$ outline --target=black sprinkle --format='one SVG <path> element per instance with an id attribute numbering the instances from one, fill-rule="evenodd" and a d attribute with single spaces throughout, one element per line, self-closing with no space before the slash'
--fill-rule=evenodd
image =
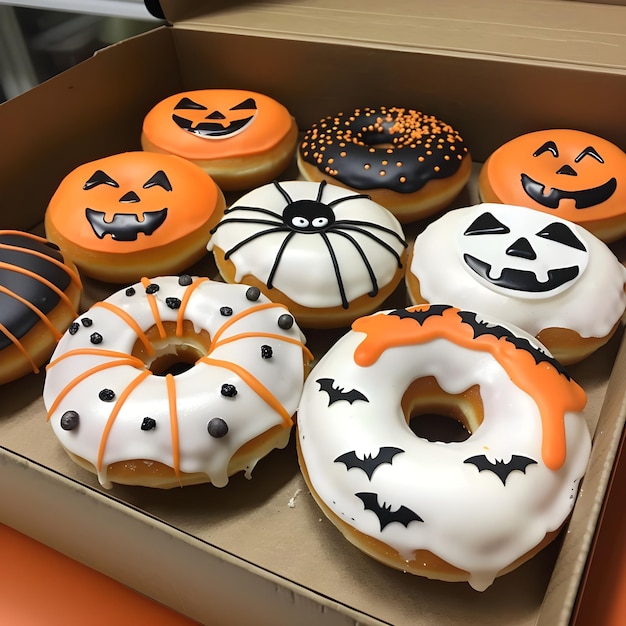
<path id="1" fill-rule="evenodd" d="M 282 314 L 278 319 L 278 326 L 282 329 L 286 330 L 292 328 L 294 321 L 294 317 L 289 314 Z"/>
<path id="2" fill-rule="evenodd" d="M 95 332 L 90 335 L 90 342 L 93 344 L 98 344 L 102 343 L 103 339 L 102 335 L 99 333 Z"/>
<path id="3" fill-rule="evenodd" d="M 246 292 L 246 298 L 250 301 L 257 301 L 259 298 L 261 294 L 260 289 L 256 287 L 249 287 Z"/>
<path id="4" fill-rule="evenodd" d="M 146 287 L 145 292 L 146 294 L 150 295 L 154 294 L 159 291 L 160 288 L 158 284 L 152 283 Z"/>
<path id="5" fill-rule="evenodd" d="M 235 386 L 227 383 L 222 385 L 221 390 L 221 394 L 226 397 L 233 397 L 237 395 L 237 390 Z"/>
<path id="6" fill-rule="evenodd" d="M 215 417 L 217 418 L 213 418 L 208 422 L 207 429 L 209 433 L 212 437 L 219 438 L 223 437 L 227 434 L 229 429 L 227 423 L 221 418 Z"/>
<path id="7" fill-rule="evenodd" d="M 60 425 L 63 430 L 69 431 L 74 429 L 78 426 L 79 422 L 79 414 L 75 411 L 70 410 L 65 412 L 61 417 L 60 421 Z"/>
<path id="8" fill-rule="evenodd" d="M 178 282 L 180 286 L 188 286 L 192 284 L 193 280 L 191 276 L 186 274 L 179 276 Z"/>
<path id="9" fill-rule="evenodd" d="M 182 303 L 180 299 L 175 297 L 167 297 L 165 301 L 166 305 L 171 309 L 179 309 Z"/>
<path id="10" fill-rule="evenodd" d="M 272 358 L 273 354 L 273 350 L 271 346 L 267 345 L 262 345 L 261 348 L 261 357 L 264 359 L 268 359 Z"/>
<path id="11" fill-rule="evenodd" d="M 72 322 L 74 323 L 71 323 L 68 329 L 69 334 L 72 335 L 76 334 L 80 328 L 80 325 L 76 322 Z"/>
<path id="12" fill-rule="evenodd" d="M 81 319 L 81 322 L 84 327 L 88 327 L 92 326 L 93 322 L 91 318 L 88 318 L 86 317 Z"/>
<path id="13" fill-rule="evenodd" d="M 156 428 L 156 421 L 154 418 L 148 417 L 144 417 L 141 425 L 141 429 L 142 431 L 146 431 L 151 430 Z"/>
<path id="14" fill-rule="evenodd" d="M 113 401 L 115 397 L 115 393 L 113 390 L 104 388 L 106 389 L 102 389 L 99 393 L 99 399 L 103 401 L 108 402 Z"/>
<path id="15" fill-rule="evenodd" d="M 220 314 L 223 316 L 230 316 L 234 313 L 233 312 L 232 308 L 227 306 L 222 306 L 224 307 L 220 307 Z"/>
<path id="16" fill-rule="evenodd" d="M 126 289 L 125 294 L 126 296 L 130 297 L 135 295 L 136 291 L 134 287 L 130 287 Z"/>

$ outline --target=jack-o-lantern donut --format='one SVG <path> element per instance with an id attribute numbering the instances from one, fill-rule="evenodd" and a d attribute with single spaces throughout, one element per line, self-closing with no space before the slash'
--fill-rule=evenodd
<path id="1" fill-rule="evenodd" d="M 411 222 L 435 213 L 449 205 L 467 183 L 471 172 L 471 157 L 467 147 L 459 133 L 447 123 L 435 117 L 415 110 L 398 107 L 364 107 L 348 114 L 341 114 L 326 117 L 307 130 L 299 147 L 297 158 L 299 170 L 307 180 L 318 182 L 323 180 L 366 194 L 392 212 L 401 223 Z"/>
<path id="2" fill-rule="evenodd" d="M 282 173 L 293 160 L 297 141 L 297 126 L 294 118 L 284 106 L 269 96 L 252 91 L 233 89 L 202 89 L 174 94 L 157 103 L 144 118 L 141 141 L 144 150 L 178 155 L 191 161 L 204 168 L 224 191 L 249 189 L 267 183 Z"/>
<path id="3" fill-rule="evenodd" d="M 476 590 L 485 590 L 498 576 L 517 567 L 556 537 L 572 510 L 580 480 L 586 469 L 592 441 L 582 412 L 587 395 L 535 339 L 520 330 L 447 305 L 432 305 L 382 312 L 356 320 L 351 329 L 324 355 L 305 384 L 297 421 L 299 457 L 305 479 L 322 510 L 352 543 L 377 560 L 403 571 L 435 579 L 469 582 Z M 462 421 L 470 435 L 442 438 L 435 419 Z"/>
<path id="4" fill-rule="evenodd" d="M 552 129 L 532 132 L 514 138 L 496 149 L 486 160 L 479 174 L 479 193 L 483 202 L 496 202 L 524 206 L 555 215 L 581 225 L 606 242 L 612 242 L 626 235 L 626 153 L 608 140 L 586 132 L 568 129 Z"/>
<path id="5" fill-rule="evenodd" d="M 213 180 L 201 168 L 177 156 L 134 151 L 113 155 L 80 165 L 64 178 L 51 198 L 45 214 L 46 235 L 75 263 L 84 274 L 105 281 L 119 283 L 133 282 L 145 275 L 169 274 L 183 271 L 204 256 L 211 229 L 221 218 L 225 205 L 223 194 Z"/>
<path id="6" fill-rule="evenodd" d="M 81 466 L 96 474 L 104 488 L 116 483 L 164 488 L 209 482 L 218 487 L 226 486 L 229 476 L 243 470 L 249 475 L 260 458 L 287 444 L 311 355 L 304 345 L 304 337 L 284 306 L 271 302 L 253 288 L 184 275 L 145 279 L 95 304 L 72 324 L 60 341 L 47 368 L 43 398 L 53 430 L 69 456 Z"/>
<path id="7" fill-rule="evenodd" d="M 410 257 L 405 278 L 410 301 L 414 304 L 444 302 L 508 321 L 537 337 L 562 364 L 570 364 L 585 358 L 607 342 L 617 329 L 626 308 L 626 270 L 606 244 L 582 227 L 563 219 L 524 207 L 491 203 L 486 203 L 451 211 L 434 221 L 416 238 Z"/>

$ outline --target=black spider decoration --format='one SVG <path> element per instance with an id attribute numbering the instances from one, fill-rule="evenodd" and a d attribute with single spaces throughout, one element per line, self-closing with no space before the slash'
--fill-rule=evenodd
<path id="1" fill-rule="evenodd" d="M 370 277 L 372 288 L 368 295 L 373 298 L 378 292 L 378 283 L 373 269 L 360 244 L 348 231 L 352 231 L 369 237 L 395 257 L 399 268 L 402 267 L 401 258 L 394 248 L 376 234 L 367 229 L 382 231 L 394 237 L 406 248 L 407 242 L 392 229 L 371 222 L 347 219 L 337 220 L 334 212 L 333 207 L 345 201 L 362 198 L 370 199 L 368 195 L 360 194 L 353 194 L 324 203 L 322 199 L 326 181 L 320 182 L 316 199 L 302 199 L 294 201 L 278 181 L 273 181 L 274 185 L 286 201 L 282 214 L 263 207 L 236 206 L 226 210 L 225 214 L 243 210 L 264 214 L 273 219 L 246 217 L 231 217 L 223 219 L 210 233 L 215 233 L 217 229 L 229 223 L 250 223 L 268 227 L 242 240 L 225 252 L 225 259 L 250 242 L 270 233 L 285 232 L 285 237 L 280 246 L 266 283 L 271 288 L 282 257 L 286 248 L 296 235 L 318 235 L 323 239 L 331 259 L 344 310 L 349 306 L 337 257 L 328 234 L 331 233 L 345 238 L 355 247 Z"/>

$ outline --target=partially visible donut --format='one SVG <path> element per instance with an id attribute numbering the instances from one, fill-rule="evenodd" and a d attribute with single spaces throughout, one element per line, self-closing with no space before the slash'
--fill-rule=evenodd
<path id="1" fill-rule="evenodd" d="M 234 472 L 245 471 L 248 476 L 258 461 L 272 450 L 287 445 L 311 354 L 304 346 L 304 338 L 290 313 L 281 305 L 269 301 L 257 289 L 183 275 L 145 279 L 95 304 L 72 324 L 59 343 L 48 366 L 43 395 L 49 421 L 62 446 L 79 465 L 96 474 L 104 488 L 116 483 L 164 488 L 208 482 L 222 488 Z"/>
<path id="2" fill-rule="evenodd" d="M 299 147 L 297 159 L 300 171 L 307 180 L 318 182 L 324 180 L 364 193 L 391 211 L 404 224 L 433 214 L 449 205 L 467 183 L 471 172 L 471 158 L 468 148 L 459 133 L 447 123 L 416 110 L 397 107 L 365 107 L 346 114 L 342 113 L 324 118 L 307 130 Z"/>
<path id="3" fill-rule="evenodd" d="M 78 313 L 82 291 L 82 284 L 75 266 L 62 255 L 56 246 L 43 238 L 26 232 L 3 229 L 0 233 L 0 385 L 15 380 L 31 372 L 36 373 L 51 355 L 59 339 Z"/>

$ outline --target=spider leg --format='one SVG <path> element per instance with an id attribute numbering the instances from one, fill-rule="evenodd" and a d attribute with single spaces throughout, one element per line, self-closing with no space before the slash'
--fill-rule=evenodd
<path id="1" fill-rule="evenodd" d="M 321 202 L 322 194 L 323 196 L 323 191 L 328 181 L 322 180 L 319 185 L 318 191 L 316 199 L 317 202 Z M 326 205 L 329 206 L 331 205 Z"/>
<path id="2" fill-rule="evenodd" d="M 287 245 L 296 233 L 295 231 L 290 231 L 286 236 L 283 241 L 277 253 L 272 267 L 266 282 L 267 286 L 271 289 L 273 285 L 273 280 L 279 264 L 285 249 Z"/>
<path id="3" fill-rule="evenodd" d="M 371 297 L 376 296 L 379 290 L 376 277 L 372 267 L 362 248 L 356 239 L 347 233 L 332 228 L 327 231 L 343 237 L 352 243 L 359 254 L 368 272 L 372 285 L 372 290 L 367 294 Z"/>
<path id="4" fill-rule="evenodd" d="M 336 232 L 340 228 L 344 230 L 350 230 L 358 232 L 368 237 L 373 240 L 391 253 L 396 259 L 399 267 L 402 267 L 399 254 L 386 242 L 375 234 L 362 227 L 362 226 L 371 227 L 376 227 L 383 231 L 395 236 L 398 241 L 402 243 L 402 244 L 405 249 L 408 245 L 405 240 L 394 231 L 385 227 L 380 226 L 366 222 L 347 220 L 342 220 L 334 223 L 331 230 Z"/>
<path id="5" fill-rule="evenodd" d="M 285 189 L 281 186 L 279 182 L 275 180 L 273 183 L 275 187 L 280 193 L 283 197 L 288 205 L 293 203 L 293 201 Z"/>
<path id="6" fill-rule="evenodd" d="M 338 198 L 327 203 L 327 206 L 332 207 L 336 206 L 336 205 L 348 200 L 359 199 L 365 199 L 369 200 L 372 198 L 366 194 L 354 194 L 354 195 Z"/>
<path id="7" fill-rule="evenodd" d="M 238 206 L 234 206 L 225 210 L 223 214 L 228 214 L 240 210 L 244 210 L 266 214 L 276 218 L 282 221 L 283 218 L 281 214 L 277 213 L 265 208 L 261 207 L 255 207 L 239 205 Z"/>
<path id="8" fill-rule="evenodd" d="M 226 260 L 235 252 L 241 248 L 245 245 L 258 238 L 262 236 L 276 232 L 285 232 L 289 230 L 287 227 L 282 226 L 275 228 L 269 228 L 263 231 L 257 232 L 244 239 L 240 241 L 234 246 L 225 252 L 225 258 Z"/>
<path id="9" fill-rule="evenodd" d="M 342 307 L 347 310 L 349 307 L 342 278 L 337 258 L 331 243 L 326 233 L 324 232 L 319 232 L 326 245 L 329 252 L 335 273 L 342 302 Z"/>
<path id="10" fill-rule="evenodd" d="M 216 226 L 211 229 L 210 233 L 213 234 L 221 227 L 226 224 L 233 223 L 244 223 L 262 225 L 275 226 L 281 229 L 286 227 L 282 222 L 278 222 L 267 220 L 255 218 L 252 219 L 240 217 L 242 218 L 230 218 L 222 219 Z"/>

